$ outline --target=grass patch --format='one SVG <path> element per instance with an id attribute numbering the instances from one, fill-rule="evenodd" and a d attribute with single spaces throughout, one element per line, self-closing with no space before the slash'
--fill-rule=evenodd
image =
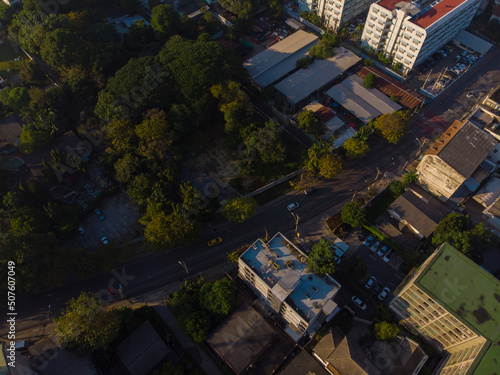
<path id="1" fill-rule="evenodd" d="M 392 192 L 388 188 L 381 193 L 381 196 L 378 201 L 371 206 L 367 211 L 367 220 L 373 224 L 377 218 L 386 210 L 388 206 L 394 202 L 396 198 Z"/>
<path id="2" fill-rule="evenodd" d="M 263 205 L 285 194 L 293 189 L 288 180 L 281 183 L 265 191 L 254 196 L 254 197 L 259 205 Z"/>
<path id="3" fill-rule="evenodd" d="M 3 78 L 7 78 L 12 75 L 17 73 L 19 69 L 20 61 L 13 61 L 17 58 L 24 59 L 27 57 L 20 51 L 16 52 L 10 43 L 5 43 L 0 46 L 0 74 Z"/>
<path id="4" fill-rule="evenodd" d="M 370 224 L 364 224 L 363 226 L 380 240 L 387 244 L 397 252 L 401 254 L 405 253 L 407 251 L 406 250 L 396 243 L 389 237 L 382 232 L 374 226 Z"/>

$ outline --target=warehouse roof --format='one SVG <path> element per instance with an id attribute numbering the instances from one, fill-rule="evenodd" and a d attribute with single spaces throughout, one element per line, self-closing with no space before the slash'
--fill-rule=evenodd
<path id="1" fill-rule="evenodd" d="M 362 59 L 351 51 L 343 47 L 334 48 L 335 55 L 330 58 L 316 61 L 305 69 L 301 69 L 283 80 L 276 85 L 276 89 L 282 93 L 292 102 L 296 104 L 314 92 L 318 90 L 338 77 L 345 71 L 357 63 Z"/>
<path id="2" fill-rule="evenodd" d="M 318 39 L 316 35 L 299 30 L 288 37 L 277 43 L 266 50 L 251 58 L 245 61 L 244 65 L 249 75 L 259 86 L 263 88 L 268 86 L 294 69 L 297 60 L 306 56 L 310 48 L 317 43 Z"/>
<path id="3" fill-rule="evenodd" d="M 454 41 L 483 55 L 487 53 L 493 46 L 493 44 L 488 42 L 485 40 L 465 30 L 461 30 L 454 39 Z"/>

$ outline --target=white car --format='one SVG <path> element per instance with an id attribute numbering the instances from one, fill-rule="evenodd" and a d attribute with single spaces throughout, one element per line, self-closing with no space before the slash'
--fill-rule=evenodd
<path id="1" fill-rule="evenodd" d="M 381 293 L 378 295 L 378 299 L 382 301 L 385 299 L 390 292 L 390 289 L 388 287 L 384 287 Z"/>
<path id="2" fill-rule="evenodd" d="M 292 211 L 299 207 L 299 203 L 298 202 L 294 202 L 290 204 L 287 207 L 288 210 L 291 211 Z"/>
<path id="3" fill-rule="evenodd" d="M 366 310 L 367 306 L 366 305 L 362 300 L 355 296 L 352 297 L 352 302 L 358 307 L 363 310 Z"/>
<path id="4" fill-rule="evenodd" d="M 105 236 L 101 238 L 102 243 L 106 245 L 110 243 L 109 242 L 106 236 Z"/>
<path id="5" fill-rule="evenodd" d="M 371 276 L 365 284 L 365 288 L 369 289 L 375 284 L 376 280 L 377 279 L 373 276 Z"/>
<path id="6" fill-rule="evenodd" d="M 391 260 L 394 255 L 394 250 L 390 249 L 385 255 L 383 258 L 383 261 L 387 263 Z"/>
<path id="7" fill-rule="evenodd" d="M 376 241 L 370 248 L 372 252 L 376 252 L 381 244 L 381 242 L 380 241 Z"/>

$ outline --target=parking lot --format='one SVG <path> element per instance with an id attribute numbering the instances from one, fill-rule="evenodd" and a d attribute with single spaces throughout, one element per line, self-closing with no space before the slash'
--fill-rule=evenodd
<path id="1" fill-rule="evenodd" d="M 122 243 L 122 242 L 140 237 L 142 232 L 142 227 L 138 222 L 140 215 L 137 206 L 130 202 L 121 191 L 110 196 L 105 196 L 99 203 L 97 207 L 104 215 L 105 219 L 101 221 L 93 210 L 81 221 L 85 232 L 70 240 L 70 246 L 74 248 L 88 248 L 101 246 L 101 237 L 107 237 L 110 242 Z"/>
<path id="2" fill-rule="evenodd" d="M 414 78 L 413 86 L 419 87 L 429 94 L 434 97 L 438 95 L 455 81 L 464 75 L 472 65 L 478 62 L 481 57 L 480 53 L 471 53 L 460 48 L 450 43 L 449 43 L 436 52 L 416 69 L 420 74 Z"/>

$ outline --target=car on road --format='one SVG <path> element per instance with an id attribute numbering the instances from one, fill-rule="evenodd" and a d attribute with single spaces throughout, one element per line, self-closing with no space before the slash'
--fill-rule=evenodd
<path id="1" fill-rule="evenodd" d="M 365 240 L 364 245 L 368 247 L 373 242 L 374 238 L 374 237 L 375 236 L 371 235 Z"/>
<path id="2" fill-rule="evenodd" d="M 387 250 L 389 249 L 387 245 L 383 245 L 377 253 L 378 256 L 384 256 Z"/>
<path id="3" fill-rule="evenodd" d="M 371 291 L 372 294 L 377 295 L 380 291 L 382 289 L 382 285 L 379 283 L 377 283 L 373 288 Z"/>
<path id="4" fill-rule="evenodd" d="M 103 213 L 102 213 L 97 207 L 94 211 L 98 217 L 101 221 L 105 220 L 105 217 Z"/>
<path id="5" fill-rule="evenodd" d="M 390 249 L 385 255 L 383 258 L 383 261 L 387 263 L 391 260 L 394 255 L 394 250 L 392 249 Z"/>
<path id="6" fill-rule="evenodd" d="M 85 232 L 84 228 L 81 224 L 78 228 L 79 234 L 84 234 Z"/>
<path id="7" fill-rule="evenodd" d="M 366 310 L 367 306 L 366 305 L 362 300 L 355 296 L 352 297 L 352 302 L 359 308 L 363 310 Z"/>
<path id="8" fill-rule="evenodd" d="M 365 284 L 365 288 L 370 289 L 376 282 L 376 278 L 373 276 L 371 276 L 367 281 Z"/>
<path id="9" fill-rule="evenodd" d="M 387 296 L 390 292 L 390 289 L 388 287 L 384 287 L 382 290 L 382 292 L 378 295 L 378 299 L 381 301 L 383 301 Z"/>
<path id="10" fill-rule="evenodd" d="M 288 210 L 291 211 L 292 211 L 299 207 L 299 203 L 298 202 L 294 202 L 290 204 L 287 207 Z"/>
<path id="11" fill-rule="evenodd" d="M 381 244 L 381 242 L 380 241 L 376 241 L 370 248 L 372 252 L 376 252 Z"/>
<path id="12" fill-rule="evenodd" d="M 109 242 L 106 236 L 105 236 L 101 238 L 101 242 L 105 245 L 109 244 Z"/>
<path id="13" fill-rule="evenodd" d="M 222 242 L 222 238 L 221 237 L 217 237 L 217 238 L 212 239 L 209 241 L 207 243 L 208 246 L 213 246 L 218 244 Z"/>

